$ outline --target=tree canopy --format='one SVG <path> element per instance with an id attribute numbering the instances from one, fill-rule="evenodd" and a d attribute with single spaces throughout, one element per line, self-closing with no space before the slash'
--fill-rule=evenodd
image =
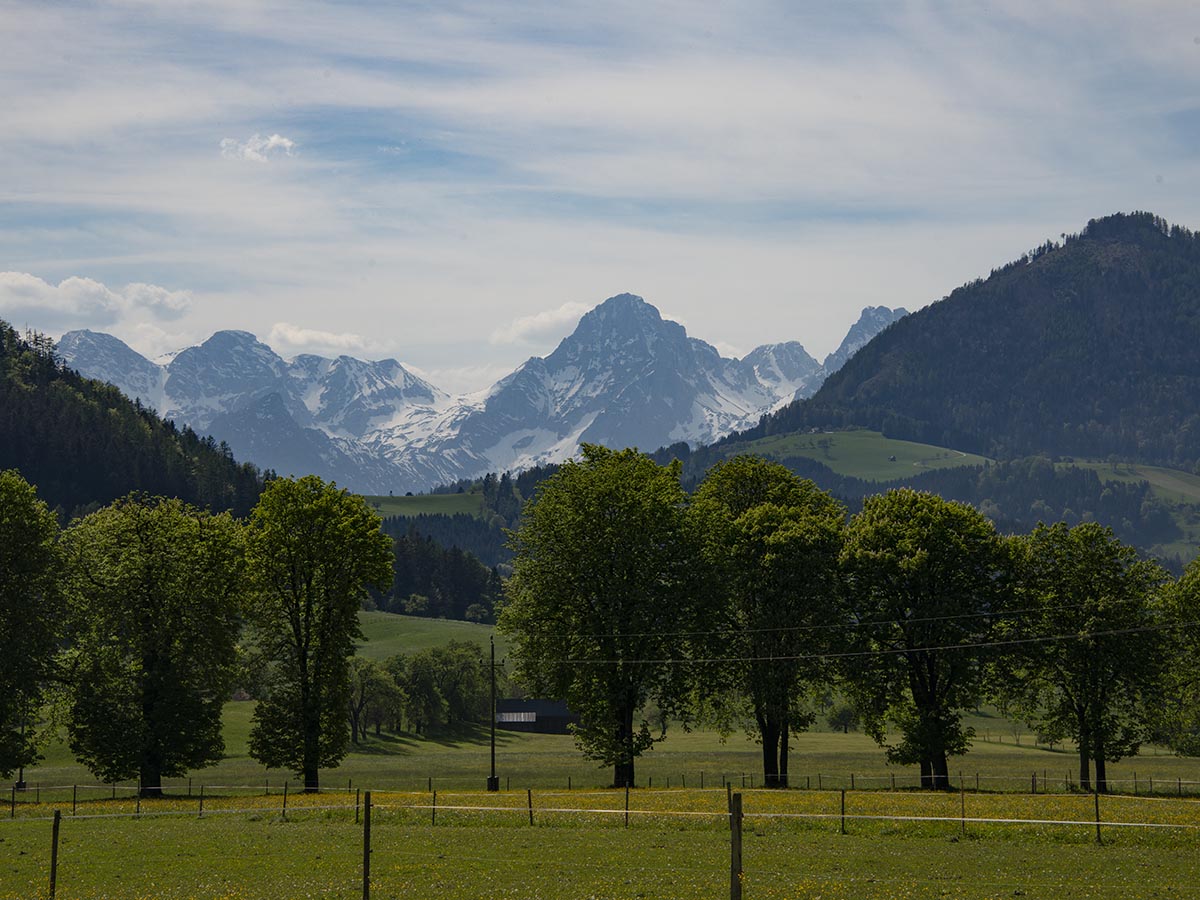
<path id="1" fill-rule="evenodd" d="M 379 518 L 363 499 L 311 475 L 298 479 L 279 479 L 269 483 L 252 513 L 247 529 L 248 575 L 253 594 L 249 617 L 254 624 L 254 640 L 268 665 L 264 695 L 255 710 L 250 740 L 251 754 L 266 766 L 292 769 L 304 780 L 306 791 L 319 789 L 319 769 L 336 764 L 345 754 L 348 742 L 349 662 L 360 635 L 357 614 L 370 586 L 385 588 L 392 575 L 392 543 L 381 530 Z"/>
<path id="2" fill-rule="evenodd" d="M 213 515 L 175 500 L 131 495 L 76 522 L 65 534 L 70 571 L 69 581 L 71 646 L 66 667 L 71 686 L 68 733 L 75 755 L 104 781 L 137 778 L 144 794 L 160 793 L 162 777 L 176 776 L 217 761 L 222 755 L 221 709 L 230 691 L 243 598 L 242 559 L 243 547 L 240 525 L 227 514 Z"/>
<path id="3" fill-rule="evenodd" d="M 702 538 L 711 586 L 717 595 L 712 615 L 705 619 L 711 630 L 707 644 L 709 657 L 727 657 L 729 662 L 704 667 L 713 681 L 707 693 L 721 701 L 739 698 L 749 703 L 763 750 L 764 779 L 767 786 L 788 786 L 789 734 L 811 723 L 811 714 L 799 708 L 806 687 L 827 670 L 822 657 L 829 648 L 829 625 L 839 613 L 838 555 L 841 548 L 845 510 L 829 496 L 780 465 L 753 457 L 736 457 L 714 467 L 696 491 L 690 513 Z"/>
<path id="4" fill-rule="evenodd" d="M 7 777 L 19 768 L 33 763 L 37 757 L 34 738 L 43 688 L 49 676 L 61 618 L 60 563 L 57 520 L 44 502 L 37 498 L 36 490 L 15 471 L 0 472 L 0 776 Z"/>
<path id="5" fill-rule="evenodd" d="M 540 487 L 512 540 L 516 557 L 499 626 L 514 637 L 517 676 L 537 691 L 564 698 L 581 719 L 575 738 L 587 756 L 613 768 L 615 785 L 634 784 L 634 760 L 656 740 L 646 719 L 636 719 L 650 701 L 667 711 L 678 707 L 685 689 L 683 660 L 695 621 L 694 554 L 685 519 L 686 497 L 680 485 L 677 465 L 662 467 L 635 450 L 616 451 L 585 444 L 580 460 L 566 463 Z"/>
<path id="6" fill-rule="evenodd" d="M 1157 627 L 1160 617 L 1156 601 L 1167 574 L 1154 563 L 1139 559 L 1134 549 L 1118 542 L 1109 530 L 1091 522 L 1072 527 L 1060 522 L 1052 526 L 1040 525 L 1019 543 L 1019 607 L 1015 631 L 1023 642 L 1012 691 L 1030 713 L 1026 717 L 1049 736 L 1073 739 L 1077 745 L 1081 787 L 1090 790 L 1089 762 L 1094 762 L 1097 790 L 1107 791 L 1106 764 L 1132 754 L 1150 736 L 1158 711 L 1155 701 L 1164 665 L 1164 633 Z"/>
<path id="7" fill-rule="evenodd" d="M 936 788 L 949 786 L 948 757 L 965 752 L 973 732 L 962 724 L 962 711 L 975 707 L 982 697 L 985 649 L 1009 598 L 1009 554 L 990 522 L 970 507 L 909 490 L 898 490 L 866 499 L 862 511 L 851 518 L 842 557 L 846 576 L 853 651 L 844 662 L 849 686 L 868 732 L 884 747 L 893 762 L 920 765 L 922 785 Z M 887 722 L 899 727 L 901 742 L 887 744 Z"/>

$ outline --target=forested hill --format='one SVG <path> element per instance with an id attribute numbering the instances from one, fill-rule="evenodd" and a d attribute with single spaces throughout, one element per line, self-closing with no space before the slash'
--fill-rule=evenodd
<path id="1" fill-rule="evenodd" d="M 1005 458 L 1041 453 L 1132 460 L 1195 471 L 1200 460 L 1200 237 L 1145 212 L 1091 221 L 1081 234 L 1051 243 L 897 322 L 862 349 L 809 400 L 792 404 L 727 443 L 815 427 L 862 426 L 888 435 Z"/>
<path id="2" fill-rule="evenodd" d="M 169 496 L 218 510 L 230 509 L 242 516 L 250 511 L 263 487 L 263 476 L 254 465 L 236 463 L 227 449 L 187 429 L 181 430 L 126 398 L 113 386 L 81 377 L 61 363 L 49 339 L 36 335 L 24 340 L 12 327 L 0 320 L 0 470 L 15 468 L 38 489 L 39 496 L 65 517 L 96 507 L 135 490 Z"/>

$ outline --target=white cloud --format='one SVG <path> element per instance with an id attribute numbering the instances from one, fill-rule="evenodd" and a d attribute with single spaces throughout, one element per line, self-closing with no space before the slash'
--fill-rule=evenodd
<path id="1" fill-rule="evenodd" d="M 493 344 L 533 343 L 564 336 L 564 332 L 569 331 L 583 314 L 592 307 L 578 302 L 567 302 L 556 308 L 516 318 L 509 324 L 493 331 L 488 341 Z"/>
<path id="2" fill-rule="evenodd" d="M 266 342 L 282 355 L 305 353 L 313 353 L 329 355 L 366 355 L 373 352 L 375 345 L 362 335 L 351 333 L 341 333 L 305 328 L 286 322 L 276 322 L 271 329 Z"/>
<path id="3" fill-rule="evenodd" d="M 27 272 L 0 272 L 0 315 L 18 326 L 27 325 L 35 329 L 53 332 L 93 326 L 112 326 L 127 318 L 177 319 L 190 310 L 192 297 L 188 291 L 173 291 L 157 285 L 137 283 L 114 289 L 90 278 L 70 277 L 55 285 Z"/>
<path id="4" fill-rule="evenodd" d="M 274 155 L 292 156 L 296 146 L 295 142 L 279 134 L 273 134 L 268 137 L 264 137 L 256 133 L 244 142 L 230 137 L 222 139 L 220 143 L 221 155 L 227 159 L 238 159 L 267 164 Z"/>

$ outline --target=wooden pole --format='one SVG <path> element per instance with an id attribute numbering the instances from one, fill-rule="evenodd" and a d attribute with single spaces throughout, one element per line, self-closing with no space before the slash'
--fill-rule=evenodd
<path id="1" fill-rule="evenodd" d="M 741 793 L 731 795 L 729 812 L 731 833 L 730 894 L 731 900 L 741 900 L 742 894 L 743 869 L 742 860 L 742 797 Z"/>
<path id="2" fill-rule="evenodd" d="M 532 793 L 531 789 L 527 789 L 527 795 L 528 815 L 530 827 L 534 825 L 534 818 L 532 797 Z"/>
<path id="3" fill-rule="evenodd" d="M 966 833 L 965 817 L 965 787 L 961 772 L 960 773 L 960 807 L 961 829 L 961 833 L 964 837 Z"/>
<path id="4" fill-rule="evenodd" d="M 363 853 L 362 876 L 362 894 L 363 900 L 369 900 L 370 892 L 370 866 L 371 844 L 371 791 L 366 791 L 364 796 L 363 819 Z"/>
<path id="5" fill-rule="evenodd" d="M 431 818 L 431 826 L 436 826 L 437 794 L 435 789 L 432 793 Z"/>
<path id="6" fill-rule="evenodd" d="M 1093 783 L 1093 787 L 1095 806 L 1096 838 L 1097 844 L 1102 844 L 1101 829 L 1101 820 L 1100 805 L 1098 785 L 1098 778 Z"/>
<path id="7" fill-rule="evenodd" d="M 60 811 L 56 809 L 53 814 L 51 859 L 50 870 L 49 895 L 50 900 L 54 900 L 56 892 L 58 853 L 59 839 L 61 819 L 61 815 Z"/>

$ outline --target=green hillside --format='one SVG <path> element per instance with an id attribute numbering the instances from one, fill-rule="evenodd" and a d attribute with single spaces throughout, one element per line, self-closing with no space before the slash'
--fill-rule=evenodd
<path id="1" fill-rule="evenodd" d="M 367 639 L 357 652 L 364 657 L 382 659 L 399 654 L 408 654 L 431 647 L 445 645 L 451 640 L 475 642 L 485 649 L 494 630 L 493 626 L 453 620 L 426 618 L 371 611 L 360 613 L 360 624 Z M 496 633 L 497 655 L 507 654 L 508 644 L 505 636 Z"/>
<path id="2" fill-rule="evenodd" d="M 730 453 L 748 453 L 782 462 L 796 458 L 807 458 L 823 464 L 837 474 L 869 481 L 893 481 L 927 471 L 965 466 L 983 465 L 987 461 L 984 457 L 938 446 L 888 438 L 876 431 L 853 430 L 832 432 L 780 434 L 730 446 Z"/>
<path id="3" fill-rule="evenodd" d="M 47 338 L 34 334 L 22 338 L 10 325 L 0 320 L 0 470 L 15 469 L 38 490 L 39 497 L 65 517 L 85 513 L 133 491 L 176 497 L 197 505 L 247 515 L 262 489 L 264 475 L 253 465 L 236 463 L 227 447 L 167 421 L 121 394 L 116 387 L 80 376 L 64 364 Z"/>
<path id="4" fill-rule="evenodd" d="M 474 516 L 482 516 L 484 511 L 483 496 L 477 489 L 462 493 L 438 494 L 427 494 L 407 496 L 365 496 L 368 503 L 383 517 L 395 516 L 412 517 L 423 515 L 447 515 L 466 514 Z"/>
<path id="5" fill-rule="evenodd" d="M 846 427 L 866 428 L 897 437 L 978 452 L 1001 460 L 1036 455 L 1125 460 L 1195 472 L 1200 464 L 1200 373 L 1195 350 L 1200 340 L 1200 238 L 1147 212 L 1092 220 L 1080 234 L 1050 243 L 898 321 L 861 349 L 808 400 L 789 405 L 741 435 L 741 440 Z"/>

